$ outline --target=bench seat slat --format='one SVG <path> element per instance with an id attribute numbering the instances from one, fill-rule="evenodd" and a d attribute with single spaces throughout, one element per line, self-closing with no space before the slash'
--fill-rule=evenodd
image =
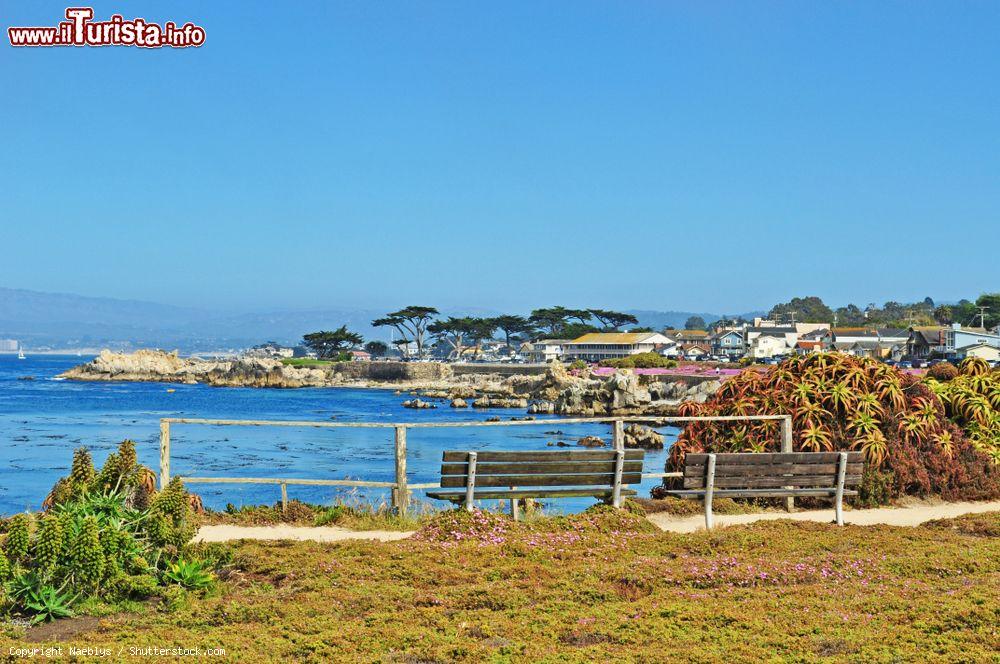
<path id="1" fill-rule="evenodd" d="M 716 465 L 749 464 L 753 465 L 779 463 L 812 464 L 820 464 L 839 463 L 839 452 L 801 452 L 797 453 L 716 453 Z M 687 453 L 685 457 L 685 464 L 706 466 L 708 458 L 708 453 Z M 848 451 L 848 463 L 863 462 L 861 451 Z"/>
<path id="2" fill-rule="evenodd" d="M 742 464 L 716 464 L 715 471 L 716 477 L 731 476 L 764 476 L 784 474 L 799 475 L 816 475 L 827 474 L 836 475 L 840 464 L 762 464 L 758 465 Z M 708 467 L 685 464 L 683 473 L 685 477 L 704 477 Z M 863 470 L 863 463 L 848 463 L 846 469 L 848 475 L 862 474 Z"/>
<path id="3" fill-rule="evenodd" d="M 485 463 L 477 460 L 476 476 L 517 474 L 522 475 L 537 475 L 615 473 L 615 461 L 582 462 L 530 463 Z M 454 475 L 466 475 L 468 471 L 468 463 L 444 463 L 441 467 L 441 474 L 445 476 Z M 643 461 L 626 461 L 623 466 L 623 471 L 627 473 L 642 472 Z"/>
<path id="4" fill-rule="evenodd" d="M 614 473 L 562 475 L 479 475 L 477 468 L 476 479 L 476 486 L 491 487 L 530 486 L 610 486 L 615 481 Z M 441 486 L 446 488 L 466 486 L 466 475 L 441 476 Z M 641 480 L 641 473 L 623 473 L 622 478 L 622 484 L 639 484 Z"/>
<path id="5" fill-rule="evenodd" d="M 529 451 L 525 452 L 515 451 L 477 451 L 477 464 L 483 464 L 493 462 L 545 462 L 568 461 L 586 461 L 590 462 L 603 461 L 613 462 L 615 458 L 615 450 L 556 450 L 552 451 Z M 468 452 L 462 451 L 444 451 L 442 458 L 442 462 L 467 462 Z M 625 461 L 642 461 L 644 457 L 644 450 L 634 450 L 625 450 Z"/>
<path id="6" fill-rule="evenodd" d="M 488 499 L 537 498 L 583 497 L 611 498 L 612 490 L 608 489 L 548 489 L 532 490 L 528 489 L 508 490 L 489 490 L 483 491 L 475 490 L 474 499 Z M 462 503 L 465 499 L 465 491 L 445 491 L 433 490 L 426 493 L 428 497 Z M 620 491 L 623 496 L 632 496 L 637 495 L 637 490 L 624 488 Z"/>
<path id="7" fill-rule="evenodd" d="M 757 488 L 790 486 L 807 488 L 820 487 L 835 487 L 837 483 L 837 477 L 833 475 L 823 475 L 819 476 L 784 476 L 754 477 L 715 477 L 714 484 L 716 488 Z M 684 488 L 702 488 L 705 484 L 705 478 L 684 478 Z M 861 483 L 861 475 L 847 475 L 845 479 L 845 485 L 856 485 Z"/>
<path id="8" fill-rule="evenodd" d="M 790 490 L 774 489 L 717 489 L 713 490 L 714 497 L 747 498 L 778 497 L 822 497 L 833 496 L 837 493 L 835 488 L 807 488 Z M 701 498 L 705 497 L 705 490 L 667 490 L 666 494 L 686 499 Z M 856 490 L 845 490 L 844 495 L 849 496 L 859 495 Z"/>

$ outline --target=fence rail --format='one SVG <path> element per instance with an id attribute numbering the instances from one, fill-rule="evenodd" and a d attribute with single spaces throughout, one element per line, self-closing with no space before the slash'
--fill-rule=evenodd
<path id="1" fill-rule="evenodd" d="M 744 416 L 676 417 L 660 416 L 573 418 L 521 420 L 497 422 L 388 423 L 361 423 L 302 421 L 239 420 L 194 418 L 161 418 L 160 423 L 160 489 L 164 488 L 170 481 L 171 425 L 184 424 L 215 426 L 292 427 L 319 428 L 369 428 L 390 429 L 394 430 L 395 481 L 337 480 L 295 478 L 258 478 L 182 476 L 185 483 L 220 484 L 267 484 L 280 486 L 283 510 L 287 505 L 287 485 L 391 488 L 393 508 L 404 514 L 408 508 L 412 491 L 440 487 L 438 483 L 409 483 L 407 479 L 407 429 L 558 425 L 583 423 L 612 424 L 613 449 L 624 449 L 624 423 L 644 423 L 662 426 L 672 423 L 703 421 L 781 421 L 781 452 L 792 452 L 792 423 L 790 415 L 750 415 Z M 642 479 L 681 477 L 680 472 L 642 473 Z M 788 498 L 785 506 L 790 510 L 794 499 Z"/>

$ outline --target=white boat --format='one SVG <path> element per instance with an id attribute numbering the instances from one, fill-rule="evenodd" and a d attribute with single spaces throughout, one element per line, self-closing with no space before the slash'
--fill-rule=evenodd
<path id="1" fill-rule="evenodd" d="M 22 348 L 19 348 L 18 353 L 18 359 L 22 360 L 26 359 L 26 357 L 24 353 Z"/>

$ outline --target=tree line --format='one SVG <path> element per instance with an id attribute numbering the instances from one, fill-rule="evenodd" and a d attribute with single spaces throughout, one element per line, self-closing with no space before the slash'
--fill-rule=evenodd
<path id="1" fill-rule="evenodd" d="M 937 304 L 929 296 L 918 302 L 908 303 L 889 301 L 880 306 L 873 302 L 862 306 L 851 304 L 833 309 L 816 296 L 792 298 L 789 302 L 777 304 L 769 311 L 769 318 L 784 322 L 796 321 L 806 323 L 833 323 L 839 327 L 889 327 L 904 328 L 914 326 L 946 326 L 957 323 L 963 326 L 993 328 L 1000 324 L 1000 293 L 984 293 L 974 301 L 963 299 L 953 304 Z"/>
<path id="2" fill-rule="evenodd" d="M 618 331 L 624 325 L 636 326 L 639 322 L 634 315 L 605 309 L 574 309 L 558 306 L 533 310 L 529 316 L 507 314 L 493 317 L 455 316 L 443 317 L 435 307 L 412 305 L 371 321 L 372 326 L 379 328 L 391 328 L 395 332 L 393 342 L 404 356 L 409 354 L 408 349 L 412 346 L 416 357 L 425 357 L 429 343 L 442 343 L 448 348 L 450 357 L 461 357 L 471 348 L 478 357 L 484 343 L 501 335 L 508 353 L 518 343 L 545 338 L 576 338 L 589 332 Z M 320 331 L 304 335 L 302 343 L 324 359 L 337 359 L 352 349 L 361 346 L 374 357 L 383 357 L 389 352 L 389 345 L 382 341 L 374 340 L 365 343 L 361 334 L 351 331 L 345 325 L 331 331 Z M 648 328 L 632 327 L 631 331 L 652 331 Z"/>

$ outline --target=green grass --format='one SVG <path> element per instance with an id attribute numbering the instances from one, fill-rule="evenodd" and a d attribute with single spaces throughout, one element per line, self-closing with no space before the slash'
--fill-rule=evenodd
<path id="1" fill-rule="evenodd" d="M 390 543 L 355 541 L 340 543 L 245 542 L 232 545 L 224 555 L 216 544 L 202 556 L 227 561 L 218 590 L 206 597 L 175 592 L 163 603 L 138 613 L 121 613 L 103 618 L 100 628 L 62 644 L 100 646 L 222 647 L 232 660 L 441 662 L 742 661 L 970 661 L 989 661 L 996 656 L 1000 618 L 1000 512 L 943 521 L 919 528 L 845 526 L 775 521 L 685 535 L 659 532 L 636 514 L 599 508 L 580 515 L 515 523 L 498 514 L 449 511 L 429 520 L 414 539 Z M 16 644 L 17 628 L 7 627 L 7 639 Z"/>
<path id="2" fill-rule="evenodd" d="M 334 364 L 334 361 L 309 358 L 285 358 L 281 360 L 282 365 L 297 367 L 322 367 Z"/>

